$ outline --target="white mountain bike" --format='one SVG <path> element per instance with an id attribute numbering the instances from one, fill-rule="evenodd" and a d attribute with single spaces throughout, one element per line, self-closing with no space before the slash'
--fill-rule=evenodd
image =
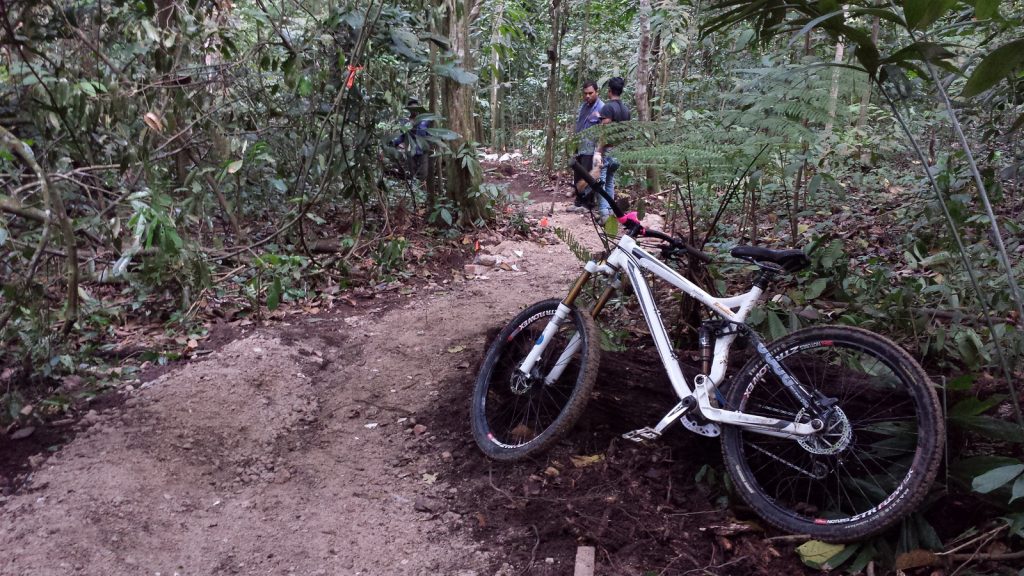
<path id="1" fill-rule="evenodd" d="M 688 256 L 708 263 L 711 258 L 679 239 L 642 226 L 634 213 L 626 215 L 610 200 L 624 231 L 604 261 L 590 261 L 566 297 L 537 302 L 520 313 L 500 332 L 487 351 L 472 396 L 471 425 L 475 441 L 487 456 L 500 461 L 522 460 L 550 448 L 580 417 L 598 376 L 599 346 L 595 319 L 626 277 L 635 294 L 678 401 L 656 425 L 624 433 L 623 438 L 638 442 L 658 439 L 674 421 L 701 435 L 721 438 L 725 464 L 741 497 L 766 521 L 781 529 L 828 541 L 849 541 L 876 534 L 908 515 L 925 497 L 940 465 L 944 440 L 944 424 L 936 392 L 922 368 L 907 352 L 883 336 L 847 325 L 804 328 L 768 345 L 744 322 L 778 275 L 797 272 L 810 264 L 803 251 L 740 246 L 731 255 L 758 265 L 751 289 L 747 293 L 725 298 L 713 297 L 637 243 L 638 237 L 660 240 L 663 260 Z M 646 271 L 700 302 L 710 313 L 699 329 L 703 372 L 687 382 L 645 277 Z M 611 279 L 591 310 L 585 312 L 574 305 L 588 281 L 602 276 Z M 726 378 L 730 348 L 740 338 L 754 350 L 754 356 L 737 372 Z M 607 198 L 601 184 L 587 178 L 593 189 Z"/>

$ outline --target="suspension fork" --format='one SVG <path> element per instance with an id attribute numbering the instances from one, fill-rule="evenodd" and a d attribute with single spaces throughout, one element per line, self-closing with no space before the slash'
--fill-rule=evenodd
<path id="1" fill-rule="evenodd" d="M 584 270 L 566 296 L 560 303 L 555 313 L 520 366 L 519 371 L 525 375 L 530 375 L 536 363 L 563 322 L 568 316 L 574 303 L 592 276 L 591 271 Z M 568 364 L 572 356 L 580 348 L 580 334 L 575 334 L 561 355 L 549 374 L 545 378 L 545 383 L 549 384 L 557 380 Z"/>
<path id="2" fill-rule="evenodd" d="M 777 358 L 770 353 L 763 339 L 755 331 L 747 329 L 745 332 L 756 352 L 770 369 L 779 379 L 788 392 L 805 408 L 807 408 L 814 417 L 821 418 L 829 409 L 837 403 L 837 398 L 828 398 L 818 391 L 809 391 L 803 386 L 796 379 L 781 363 Z"/>
<path id="3" fill-rule="evenodd" d="M 581 337 L 578 332 L 572 338 L 557 360 L 549 373 L 545 376 L 544 381 L 545 385 L 550 385 L 557 381 L 560 377 L 582 345 Z M 614 294 L 616 290 L 617 282 L 613 282 L 605 288 L 590 312 L 591 317 L 596 319 L 607 303 Z M 577 284 L 578 288 L 582 288 L 582 284 Z"/>

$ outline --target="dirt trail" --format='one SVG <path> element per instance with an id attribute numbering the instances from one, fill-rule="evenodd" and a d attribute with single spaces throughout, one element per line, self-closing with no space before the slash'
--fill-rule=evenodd
<path id="1" fill-rule="evenodd" d="M 124 405 L 87 415 L 84 431 L 38 467 L 27 486 L 7 499 L 2 508 L 0 573 L 13 575 L 122 574 L 486 575 L 519 573 L 519 568 L 502 564 L 501 553 L 475 541 L 469 528 L 475 520 L 455 511 L 462 479 L 446 476 L 453 458 L 465 457 L 469 433 L 450 424 L 464 418 L 468 406 L 453 402 L 445 387 L 470 382 L 483 350 L 486 333 L 528 303 L 563 291 L 580 266 L 564 245 L 506 241 L 492 250 L 516 260 L 518 271 L 495 270 L 484 278 L 468 279 L 457 274 L 448 284 L 435 284 L 387 310 L 361 309 L 354 315 L 297 316 L 288 323 L 247 331 L 242 338 L 129 392 Z M 548 224 L 573 229 L 583 238 L 589 229 L 583 215 L 567 213 L 559 201 Z M 554 196 L 528 209 L 534 221 L 550 209 Z"/>

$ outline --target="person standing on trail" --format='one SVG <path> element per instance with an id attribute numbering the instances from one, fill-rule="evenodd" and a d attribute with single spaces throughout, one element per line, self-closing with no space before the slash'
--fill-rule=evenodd
<path id="1" fill-rule="evenodd" d="M 625 83 L 622 77 L 614 77 L 607 81 L 607 93 L 608 101 L 604 103 L 599 112 L 602 125 L 618 122 L 629 121 L 631 117 L 630 112 L 621 99 Z M 603 137 L 600 142 L 596 145 L 594 154 L 592 158 L 594 167 L 600 167 L 601 178 L 608 196 L 614 199 L 614 176 L 621 163 L 612 156 L 613 146 L 604 144 Z M 602 195 L 598 200 L 598 206 L 601 219 L 605 220 L 613 212 L 607 200 Z"/>
<path id="2" fill-rule="evenodd" d="M 600 112 L 604 104 L 598 96 L 598 88 L 596 82 L 586 81 L 582 89 L 583 100 L 578 112 L 574 133 L 578 135 L 585 130 L 600 123 L 601 119 Z M 596 142 L 591 137 L 581 136 L 575 157 L 576 161 L 588 172 L 592 172 Z M 580 182 L 582 178 L 574 167 L 575 182 Z"/>
<path id="3" fill-rule="evenodd" d="M 392 146 L 405 149 L 406 159 L 406 173 L 420 180 L 426 179 L 427 158 L 426 139 L 429 134 L 430 120 L 415 121 L 417 116 L 425 111 L 416 98 L 410 98 L 406 105 L 409 117 L 402 120 L 403 132 L 391 141 Z"/>

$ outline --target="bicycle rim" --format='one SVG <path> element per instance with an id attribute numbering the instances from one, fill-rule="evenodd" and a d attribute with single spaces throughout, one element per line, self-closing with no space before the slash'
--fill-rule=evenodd
<path id="1" fill-rule="evenodd" d="M 589 335 L 586 316 L 574 309 L 554 335 L 529 376 L 523 375 L 519 367 L 555 313 L 558 301 L 550 301 L 530 308 L 514 320 L 499 336 L 488 355 L 478 383 L 474 408 L 474 426 L 478 443 L 492 457 L 503 459 L 521 458 L 545 449 L 573 424 L 582 411 L 596 376 L 597 351 Z M 577 334 L 581 336 L 576 352 L 569 359 L 560 376 L 552 384 L 544 381 Z"/>
<path id="2" fill-rule="evenodd" d="M 822 435 L 798 440 L 779 438 L 732 429 L 723 445 L 744 496 L 770 522 L 789 531 L 811 533 L 827 539 L 856 538 L 876 533 L 899 519 L 923 498 L 938 465 L 941 429 L 934 397 L 926 378 L 910 357 L 887 341 L 866 333 L 838 329 L 818 332 L 777 347 L 773 353 L 802 386 L 838 401 L 825 420 L 825 431 Z M 789 420 L 809 420 L 808 414 L 765 365 L 761 363 L 747 374 L 749 379 L 730 393 L 730 399 L 742 412 Z"/>

